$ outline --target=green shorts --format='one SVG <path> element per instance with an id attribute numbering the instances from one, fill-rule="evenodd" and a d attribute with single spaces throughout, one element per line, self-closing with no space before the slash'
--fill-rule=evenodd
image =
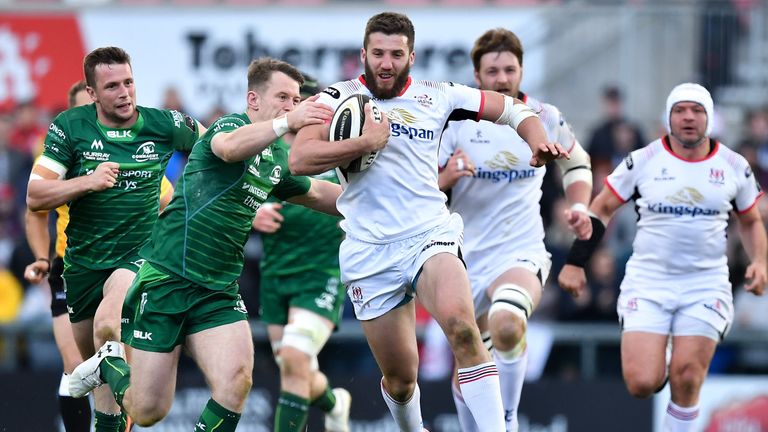
<path id="1" fill-rule="evenodd" d="M 322 271 L 312 270 L 293 275 L 281 276 L 262 276 L 260 287 L 260 313 L 262 321 L 268 324 L 286 325 L 288 321 L 288 307 L 295 307 L 311 311 L 328 319 L 336 325 L 340 319 L 345 298 L 345 292 L 341 283 L 338 271 Z"/>
<path id="2" fill-rule="evenodd" d="M 66 258 L 62 275 L 70 321 L 74 323 L 89 319 L 94 317 L 97 309 L 103 298 L 103 292 L 104 284 L 116 269 L 126 269 L 136 273 L 144 261 L 137 254 L 126 258 L 110 268 L 99 270 L 90 269 L 83 266 L 69 262 Z"/>
<path id="3" fill-rule="evenodd" d="M 133 284 L 128 290 L 122 311 L 122 341 L 128 345 L 142 350 L 156 352 L 171 352 L 175 346 L 183 344 L 186 336 L 211 328 L 217 327 L 248 319 L 248 313 L 238 292 L 240 287 L 235 282 L 224 290 L 211 290 L 174 275 L 168 274 L 147 262 L 141 268 Z"/>

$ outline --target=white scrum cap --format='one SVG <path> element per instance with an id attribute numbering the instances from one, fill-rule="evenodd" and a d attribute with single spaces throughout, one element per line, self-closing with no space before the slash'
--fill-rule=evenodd
<path id="1" fill-rule="evenodd" d="M 704 107 L 707 117 L 707 125 L 705 134 L 709 136 L 712 131 L 714 120 L 714 113 L 713 100 L 708 90 L 699 84 L 691 83 L 682 83 L 673 88 L 668 97 L 666 103 L 666 111 L 665 120 L 667 131 L 671 133 L 670 117 L 673 106 L 680 102 L 692 102 L 697 103 Z"/>

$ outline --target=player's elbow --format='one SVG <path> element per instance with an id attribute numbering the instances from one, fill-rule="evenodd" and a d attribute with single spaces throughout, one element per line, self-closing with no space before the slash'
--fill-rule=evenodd
<path id="1" fill-rule="evenodd" d="M 35 194 L 28 190 L 26 197 L 26 201 L 27 207 L 30 212 L 39 212 L 37 211 L 49 210 L 44 205 L 43 199 L 38 198 Z"/>
<path id="2" fill-rule="evenodd" d="M 309 164 L 306 163 L 307 159 L 301 156 L 300 151 L 289 151 L 288 165 L 290 170 L 293 175 L 308 175 L 312 174 Z"/>

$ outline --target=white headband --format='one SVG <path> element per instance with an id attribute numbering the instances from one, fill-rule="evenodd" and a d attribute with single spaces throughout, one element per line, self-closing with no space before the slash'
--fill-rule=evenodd
<path id="1" fill-rule="evenodd" d="M 670 117 L 673 106 L 680 102 L 692 102 L 697 103 L 704 107 L 707 117 L 707 125 L 705 134 L 709 136 L 712 131 L 714 120 L 714 113 L 713 100 L 708 90 L 699 84 L 691 83 L 684 83 L 675 87 L 670 93 L 666 102 L 666 112 L 665 119 L 667 131 L 671 133 Z"/>

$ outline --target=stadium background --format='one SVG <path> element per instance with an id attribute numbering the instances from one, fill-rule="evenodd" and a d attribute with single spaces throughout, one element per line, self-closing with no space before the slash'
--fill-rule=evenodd
<path id="1" fill-rule="evenodd" d="M 360 74 L 359 51 L 366 17 L 383 10 L 405 11 L 416 23 L 416 62 L 412 76 L 473 84 L 469 51 L 475 38 L 488 28 L 502 26 L 517 32 L 526 50 L 523 90 L 562 109 L 583 145 L 594 155 L 596 185 L 634 143 L 619 139 L 608 153 L 589 147 L 593 130 L 607 119 L 602 96 L 610 86 L 619 92 L 623 106 L 622 127 L 637 128 L 649 141 L 661 134 L 664 99 L 675 83 L 697 80 L 712 90 L 717 110 L 714 134 L 749 158 L 764 188 L 768 182 L 768 7 L 764 0 L 687 1 L 637 0 L 357 0 L 0 0 L 0 321 L 0 431 L 58 431 L 55 394 L 61 367 L 51 337 L 46 287 L 26 286 L 19 276 L 30 258 L 23 236 L 22 220 L 26 178 L 48 122 L 65 104 L 66 89 L 82 75 L 81 57 L 96 46 L 117 45 L 127 49 L 133 59 L 139 105 L 180 108 L 207 123 L 218 113 L 242 110 L 246 66 L 252 57 L 268 55 L 286 60 L 327 83 Z M 652 401 L 631 400 L 621 384 L 614 305 L 617 286 L 631 244 L 633 213 L 631 207 L 616 221 L 592 274 L 589 300 L 574 303 L 551 282 L 532 326 L 530 371 L 521 406 L 522 431 L 656 431 L 668 396 L 664 392 Z M 735 244 L 730 255 L 737 302 L 737 323 L 727 342 L 719 349 L 702 400 L 702 431 L 768 430 L 768 339 L 767 300 L 742 296 L 743 251 Z M 335 384 L 349 387 L 353 394 L 353 432 L 395 430 L 377 389 L 379 374 L 348 307 L 346 321 L 319 359 Z M 255 233 L 248 247 L 248 261 L 242 282 L 257 342 L 253 389 L 239 431 L 269 431 L 278 378 L 257 316 L 259 239 Z M 445 372 L 446 355 L 423 318 L 423 404 L 428 427 L 434 432 L 458 431 Z M 171 415 L 152 430 L 165 431 L 188 430 L 208 396 L 201 377 L 188 358 L 182 361 L 179 388 Z M 542 204 L 556 275 L 569 237 L 553 213 L 562 209 L 558 195 L 546 192 Z M 315 416 L 309 430 L 319 430 L 319 418 Z M 548 191 L 559 182 L 550 174 Z M 179 164 L 169 174 L 178 175 Z"/>

